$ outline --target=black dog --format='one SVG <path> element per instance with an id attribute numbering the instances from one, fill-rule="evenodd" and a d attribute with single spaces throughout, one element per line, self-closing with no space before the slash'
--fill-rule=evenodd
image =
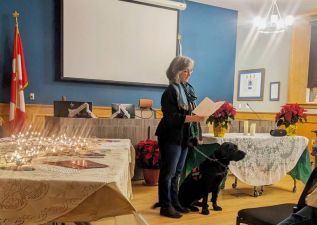
<path id="1" fill-rule="evenodd" d="M 245 152 L 238 150 L 237 145 L 233 144 L 234 143 L 224 142 L 214 153 L 214 154 L 200 164 L 199 168 L 195 168 L 186 178 L 179 188 L 179 200 L 182 206 L 188 208 L 192 211 L 199 211 L 199 209 L 194 205 L 202 207 L 202 214 L 207 215 L 209 214 L 208 206 L 207 202 L 209 193 L 212 192 L 212 199 L 213 209 L 216 211 L 220 211 L 223 209 L 217 205 L 217 200 L 219 187 L 223 179 L 227 174 L 230 161 L 238 161 L 244 158 Z M 198 204 L 197 203 L 202 197 L 203 199 L 202 203 Z"/>

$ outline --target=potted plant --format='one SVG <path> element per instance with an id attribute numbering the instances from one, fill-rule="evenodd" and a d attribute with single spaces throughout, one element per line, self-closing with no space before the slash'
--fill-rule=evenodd
<path id="1" fill-rule="evenodd" d="M 297 126 L 296 123 L 300 122 L 302 123 L 307 121 L 307 115 L 305 114 L 306 110 L 297 104 L 287 104 L 282 106 L 280 112 L 276 113 L 275 121 L 278 127 L 282 125 L 284 125 L 288 136 L 292 136 L 296 135 Z"/>
<path id="2" fill-rule="evenodd" d="M 149 140 L 140 141 L 137 146 L 136 157 L 137 163 L 139 167 L 143 168 L 143 173 L 146 184 L 151 185 L 157 185 L 158 183 L 159 172 L 160 164 L 160 153 L 157 141 L 148 139 Z"/>
<path id="3" fill-rule="evenodd" d="M 225 102 L 222 106 L 207 119 L 206 123 L 213 123 L 213 128 L 215 137 L 224 137 L 225 133 L 225 132 L 228 128 L 228 124 L 231 124 L 231 120 L 234 120 L 234 118 L 236 114 L 236 110 L 229 102 Z"/>

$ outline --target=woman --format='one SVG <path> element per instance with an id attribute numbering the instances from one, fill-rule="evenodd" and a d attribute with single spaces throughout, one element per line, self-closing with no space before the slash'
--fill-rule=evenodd
<path id="1" fill-rule="evenodd" d="M 159 193 L 160 215 L 175 218 L 180 218 L 182 214 L 188 212 L 189 210 L 181 206 L 178 200 L 178 181 L 184 165 L 188 149 L 188 144 L 197 144 L 197 137 L 199 133 L 199 128 L 198 123 L 206 119 L 202 116 L 192 115 L 192 111 L 195 106 L 194 102 L 197 98 L 192 87 L 188 82 L 193 70 L 194 61 L 187 57 L 177 56 L 171 62 L 166 74 L 170 84 L 163 93 L 161 100 L 161 108 L 163 113 L 163 117 L 160 122 L 156 131 L 158 138 L 159 145 L 161 156 L 161 164 L 159 182 Z"/>

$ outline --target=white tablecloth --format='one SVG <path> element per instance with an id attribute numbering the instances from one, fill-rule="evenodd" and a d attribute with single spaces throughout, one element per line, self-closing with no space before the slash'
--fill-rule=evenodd
<path id="1" fill-rule="evenodd" d="M 252 136 L 248 136 L 238 133 L 227 133 L 224 138 L 217 138 L 212 135 L 214 134 L 203 134 L 203 140 L 204 144 L 213 143 L 217 143 L 221 144 L 225 142 L 231 142 L 237 145 L 239 149 L 244 151 L 247 153 L 245 158 L 238 162 L 231 162 L 229 166 L 230 171 L 240 180 L 250 185 L 257 186 L 273 184 L 278 181 L 290 171 L 294 168 L 297 162 L 308 145 L 308 138 L 300 136 L 295 136 L 273 137 L 268 134 L 263 133 Z"/>
<path id="2" fill-rule="evenodd" d="M 36 169 L 33 171 L 14 171 L 0 170 L 0 225 L 15 224 L 40 224 L 52 221 L 94 221 L 106 217 L 113 217 L 128 214 L 134 214 L 135 210 L 129 200 L 132 196 L 131 179 L 134 168 L 134 158 L 135 152 L 129 140 L 125 139 L 118 140 L 96 139 L 89 139 L 88 142 L 97 150 L 105 154 L 105 158 L 89 158 L 89 160 L 108 165 L 106 168 L 90 169 L 83 169 L 79 170 L 62 167 L 43 164 L 42 161 L 55 161 L 81 159 L 77 156 L 52 156 L 39 158 L 32 160 L 32 166 Z M 7 141 L 1 142 L 0 138 L 0 150 L 4 150 L 1 146 L 8 145 Z"/>

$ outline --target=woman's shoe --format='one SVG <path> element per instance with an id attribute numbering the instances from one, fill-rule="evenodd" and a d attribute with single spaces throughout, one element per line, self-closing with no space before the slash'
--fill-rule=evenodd
<path id="1" fill-rule="evenodd" d="M 172 207 L 161 207 L 160 211 L 160 215 L 163 216 L 165 216 L 171 218 L 181 218 L 182 216 L 182 214 L 177 211 Z"/>
<path id="2" fill-rule="evenodd" d="M 189 209 L 184 207 L 179 204 L 180 205 L 174 205 L 175 210 L 182 213 L 188 213 L 191 211 Z"/>

